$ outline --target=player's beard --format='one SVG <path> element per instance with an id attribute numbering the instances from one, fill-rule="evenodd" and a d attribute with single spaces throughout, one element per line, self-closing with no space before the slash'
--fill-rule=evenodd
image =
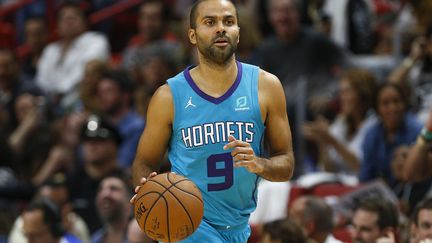
<path id="1" fill-rule="evenodd" d="M 234 41 L 230 38 L 224 35 L 219 35 L 212 39 L 212 40 L 210 44 L 206 46 L 200 43 L 206 43 L 201 38 L 197 37 L 197 47 L 200 53 L 209 61 L 218 65 L 222 65 L 227 63 L 230 60 L 237 48 L 237 37 Z M 217 38 L 223 38 L 227 40 L 228 44 L 225 48 L 216 47 L 215 42 Z"/>

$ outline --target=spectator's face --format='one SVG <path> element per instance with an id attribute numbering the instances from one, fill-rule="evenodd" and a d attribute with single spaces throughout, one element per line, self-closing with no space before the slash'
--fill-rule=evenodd
<path id="1" fill-rule="evenodd" d="M 416 239 L 419 241 L 426 239 L 432 239 L 432 210 L 424 209 L 423 209 L 419 211 L 418 220 L 415 231 Z"/>
<path id="2" fill-rule="evenodd" d="M 404 165 L 406 164 L 405 161 L 407 157 L 409 150 L 409 146 L 403 145 L 401 145 L 395 149 L 391 163 L 392 172 L 393 172 L 395 178 L 402 181 L 403 179 Z"/>
<path id="3" fill-rule="evenodd" d="M 201 3 L 197 8 L 196 29 L 189 29 L 189 37 L 192 44 L 196 45 L 201 55 L 208 60 L 218 64 L 225 64 L 233 55 L 237 48 L 239 40 L 239 29 L 235 6 L 231 2 L 224 0 L 209 0 Z"/>
<path id="4" fill-rule="evenodd" d="M 83 156 L 86 163 L 88 163 L 102 165 L 108 161 L 111 161 L 116 158 L 117 146 L 115 142 L 113 140 L 109 139 L 102 139 L 98 140 L 88 140 L 83 142 Z"/>
<path id="5" fill-rule="evenodd" d="M 151 57 L 145 65 L 141 66 L 140 71 L 140 75 L 141 79 L 147 90 L 151 91 L 153 93 L 159 86 L 163 85 L 168 78 L 173 74 L 165 61 L 164 61 L 162 57 Z"/>
<path id="6" fill-rule="evenodd" d="M 43 214 L 41 210 L 36 210 L 32 211 L 23 213 L 23 230 L 26 237 L 29 243 L 58 243 L 58 239 L 56 239 L 50 231 L 50 227 L 45 223 L 43 218 Z"/>
<path id="7" fill-rule="evenodd" d="M 17 121 L 20 123 L 25 119 L 27 115 L 31 114 L 36 109 L 35 102 L 35 97 L 29 94 L 21 94 L 17 99 L 15 103 L 15 110 Z"/>
<path id="8" fill-rule="evenodd" d="M 269 15 L 270 21 L 277 35 L 281 37 L 291 36 L 297 32 L 299 27 L 299 14 L 294 2 L 294 0 L 270 0 L 269 7 Z"/>
<path id="9" fill-rule="evenodd" d="M 96 205 L 100 216 L 103 220 L 108 221 L 116 221 L 128 216 L 130 207 L 129 196 L 126 187 L 123 182 L 123 181 L 118 178 L 112 177 L 108 177 L 101 182 L 99 190 L 96 199 Z"/>
<path id="10" fill-rule="evenodd" d="M 303 229 L 305 234 L 308 235 L 309 235 L 309 231 L 308 233 L 306 227 L 306 222 L 304 218 L 305 212 L 306 202 L 306 198 L 302 197 L 296 199 L 293 203 L 289 210 L 289 217 L 299 225 L 302 226 Z"/>
<path id="11" fill-rule="evenodd" d="M 71 7 L 66 7 L 61 10 L 58 21 L 58 29 L 59 35 L 63 38 L 72 39 L 79 36 L 81 34 L 85 31 L 85 22 L 84 17 L 77 8 Z"/>
<path id="12" fill-rule="evenodd" d="M 140 32 L 146 36 L 150 40 L 154 40 L 162 37 L 164 25 L 163 7 L 162 2 L 150 2 L 152 3 L 147 3 L 143 5 L 140 9 L 139 16 L 139 28 Z"/>
<path id="13" fill-rule="evenodd" d="M 101 72 L 99 70 L 97 61 L 89 61 L 85 66 L 84 71 L 83 84 L 93 87 L 95 87 L 101 76 Z"/>
<path id="14" fill-rule="evenodd" d="M 354 243 L 375 243 L 378 238 L 382 235 L 381 231 L 377 223 L 378 217 L 376 213 L 360 209 L 355 212 L 352 220 L 352 224 L 351 235 Z"/>
<path id="15" fill-rule="evenodd" d="M 98 101 L 100 106 L 100 109 L 104 112 L 108 114 L 112 114 L 114 113 L 121 107 L 123 94 L 122 92 L 115 82 L 115 81 L 108 79 L 103 79 L 98 83 L 97 90 Z"/>
<path id="16" fill-rule="evenodd" d="M 378 95 L 378 113 L 381 118 L 385 128 L 392 131 L 396 130 L 403 118 L 405 110 L 405 106 L 402 98 L 400 93 L 393 87 L 389 86 L 383 88 Z"/>
<path id="17" fill-rule="evenodd" d="M 360 99 L 358 94 L 354 88 L 348 80 L 344 79 L 342 79 L 339 83 L 339 92 L 341 108 L 341 113 L 345 115 L 349 115 L 359 111 L 360 103 Z"/>
<path id="18" fill-rule="evenodd" d="M 42 20 L 34 19 L 33 20 L 29 20 L 25 25 L 25 30 L 26 42 L 32 49 L 37 50 L 42 50 L 46 43 L 48 38 L 47 37 L 47 33 L 45 25 Z"/>
<path id="19" fill-rule="evenodd" d="M 18 74 L 18 67 L 16 62 L 13 57 L 10 53 L 4 51 L 0 51 L 0 89 L 7 87 L 9 88 L 10 84 L 10 82 L 14 81 L 17 78 Z"/>

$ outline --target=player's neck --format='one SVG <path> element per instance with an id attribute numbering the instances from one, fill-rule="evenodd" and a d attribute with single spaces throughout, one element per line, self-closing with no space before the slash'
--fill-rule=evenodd
<path id="1" fill-rule="evenodd" d="M 196 83 L 200 88 L 202 90 L 208 94 L 216 97 L 224 94 L 226 90 L 230 88 L 235 81 L 238 71 L 236 62 L 234 57 L 230 61 L 223 65 L 219 65 L 201 60 L 199 65 L 191 71 L 191 75 Z"/>

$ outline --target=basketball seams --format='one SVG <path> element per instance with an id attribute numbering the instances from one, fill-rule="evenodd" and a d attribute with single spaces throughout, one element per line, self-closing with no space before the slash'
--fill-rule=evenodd
<path id="1" fill-rule="evenodd" d="M 173 197 L 174 197 L 184 210 L 188 217 L 193 228 L 195 229 L 195 225 L 193 220 L 189 212 L 183 204 L 175 194 L 169 190 L 168 190 Z M 169 177 L 169 173 L 167 173 L 167 180 L 172 184 L 171 188 L 173 185 L 176 189 L 175 183 L 172 182 Z M 180 182 L 185 181 L 183 180 L 179 181 L 177 182 Z"/>
<path id="2" fill-rule="evenodd" d="M 166 199 L 163 195 L 160 195 L 158 199 L 156 200 L 155 201 L 149 210 L 150 213 L 147 214 L 143 224 L 144 226 L 144 230 L 147 231 L 146 228 L 146 224 L 148 217 L 151 212 L 153 207 L 154 207 L 159 200 L 160 198 L 164 198 L 163 199 L 165 203 L 166 212 L 167 220 L 167 228 L 168 242 L 171 242 L 170 236 L 170 232 L 169 230 L 170 226 L 169 221 L 169 210 L 168 203 Z"/>
<path id="3" fill-rule="evenodd" d="M 161 212 L 165 211 L 168 243 L 172 241 L 172 237 L 176 238 L 176 232 L 170 232 L 170 226 L 174 226 L 169 223 L 173 223 L 176 225 L 175 221 L 170 222 L 170 210 L 175 214 L 175 208 L 169 209 L 171 203 L 177 202 L 177 208 L 181 206 L 189 219 L 191 225 L 193 230 L 192 232 L 196 230 L 195 225 L 195 219 L 197 215 L 195 213 L 189 212 L 187 206 L 194 206 L 187 203 L 185 204 L 181 201 L 182 197 L 187 197 L 188 194 L 194 197 L 187 199 L 190 200 L 197 199 L 201 202 L 202 208 L 204 205 L 203 200 L 199 198 L 200 192 L 198 188 L 193 189 L 187 184 L 185 184 L 185 187 L 189 187 L 192 191 L 185 191 L 189 188 L 184 189 L 180 188 L 182 185 L 176 185 L 182 182 L 187 181 L 193 185 L 193 183 L 190 179 L 179 176 L 174 175 L 176 174 L 170 176 L 171 173 L 167 173 L 165 180 L 153 180 L 151 179 L 146 182 L 141 190 L 146 187 L 145 184 L 151 182 L 155 183 L 147 185 L 154 188 L 148 188 L 152 191 L 147 191 L 135 199 L 138 201 L 145 200 L 144 197 L 149 196 L 154 200 L 148 209 L 148 212 L 145 216 L 144 220 L 139 221 L 143 223 L 143 230 L 147 233 L 147 221 L 150 219 L 155 220 L 155 216 L 162 215 L 158 214 L 152 214 L 153 209 L 163 210 L 158 212 L 163 213 Z M 170 199 L 168 195 L 164 195 L 168 191 L 172 198 Z M 161 205 L 162 202 L 159 203 L 160 198 L 163 198 L 164 203 Z M 165 210 L 159 207 L 165 204 Z M 170 188 L 176 188 L 178 192 Z M 156 193 L 154 196 L 149 194 Z M 159 228 L 159 232 L 161 232 L 160 230 L 164 228 Z M 152 226 L 149 225 L 149 227 L 155 227 L 154 225 Z M 149 217 L 151 213 L 152 217 Z M 198 192 L 195 190 L 198 189 Z M 160 187 L 156 186 L 159 185 Z"/>
<path id="4" fill-rule="evenodd" d="M 174 187 L 183 192 L 190 195 L 194 196 L 196 198 L 204 205 L 204 204 L 201 198 L 194 194 L 190 192 L 186 191 L 176 185 L 180 183 L 181 182 L 186 181 L 190 181 L 189 179 L 185 179 L 180 181 L 178 181 L 175 183 L 174 183 L 170 180 L 168 176 L 167 177 L 167 178 L 172 185 L 169 187 Z"/>
<path id="5" fill-rule="evenodd" d="M 154 200 L 153 205 L 152 203 L 151 207 L 148 209 L 150 213 L 151 211 L 155 205 L 156 205 L 160 198 L 163 198 L 165 202 L 166 206 L 167 214 L 167 218 L 168 238 L 170 242 L 169 222 L 168 205 L 168 204 L 164 196 L 163 196 L 168 190 L 174 186 L 179 189 L 179 188 L 175 186 L 178 183 L 189 180 L 187 179 L 183 179 L 178 181 L 174 183 L 172 183 L 172 181 L 167 178 L 170 183 L 173 184 L 168 187 L 164 186 L 163 184 L 159 182 L 154 180 L 150 180 L 145 183 L 153 182 L 161 186 L 165 189 L 163 192 L 151 191 L 144 194 L 137 198 L 136 200 L 138 200 L 147 195 L 151 193 L 155 193 L 159 194 L 158 198 Z M 189 218 L 192 223 L 193 227 L 195 225 L 194 224 L 191 217 L 189 213 L 184 206 L 176 196 L 171 192 L 170 193 L 180 204 L 188 215 Z M 146 224 L 149 214 L 148 212 L 143 223 L 145 229 L 146 228 Z"/>

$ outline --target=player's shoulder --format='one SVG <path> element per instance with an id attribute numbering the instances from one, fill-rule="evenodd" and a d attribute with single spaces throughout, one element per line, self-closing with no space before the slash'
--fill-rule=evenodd
<path id="1" fill-rule="evenodd" d="M 264 89 L 265 90 L 270 89 L 270 90 L 281 87 L 281 83 L 278 77 L 275 75 L 271 73 L 260 68 L 259 71 L 259 84 L 260 90 Z"/>
<path id="2" fill-rule="evenodd" d="M 173 96 L 170 86 L 167 84 L 163 84 L 165 85 L 160 86 L 155 92 L 152 98 L 152 101 L 155 102 L 163 104 L 172 104 Z"/>

